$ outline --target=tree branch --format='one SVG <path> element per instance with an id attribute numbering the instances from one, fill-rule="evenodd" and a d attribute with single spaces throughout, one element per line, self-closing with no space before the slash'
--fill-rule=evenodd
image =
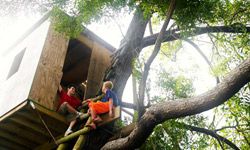
<path id="1" fill-rule="evenodd" d="M 209 135 L 213 137 L 219 141 L 221 141 L 225 143 L 232 148 L 236 150 L 240 150 L 237 146 L 226 138 L 223 137 L 218 134 L 214 131 L 203 128 L 193 126 L 185 124 L 181 124 L 184 125 L 185 128 L 189 130 L 198 132 L 203 133 L 207 135 Z M 221 143 L 220 145 L 222 146 Z"/>
<path id="2" fill-rule="evenodd" d="M 202 27 L 198 27 L 194 28 L 193 32 L 187 37 L 183 37 L 180 32 L 177 33 L 178 30 L 174 29 L 175 30 L 171 30 L 165 31 L 165 34 L 163 42 L 173 41 L 176 40 L 184 38 L 186 38 L 203 34 L 208 33 L 239 33 L 250 32 L 250 26 L 244 26 L 244 28 L 231 25 L 233 26 L 216 26 Z M 155 44 L 157 37 L 159 33 L 157 33 L 150 36 L 143 38 L 142 45 L 143 48 L 151 45 Z"/>
<path id="3" fill-rule="evenodd" d="M 145 110 L 144 107 L 144 101 L 145 93 L 146 81 L 149 73 L 150 67 L 153 61 L 157 55 L 160 49 L 162 41 L 163 41 L 164 36 L 164 32 L 166 29 L 170 21 L 172 15 L 175 9 L 176 0 L 171 0 L 170 3 L 169 7 L 166 13 L 166 18 L 164 23 L 160 31 L 160 32 L 157 37 L 154 49 L 152 53 L 148 59 L 145 65 L 144 66 L 144 70 L 142 76 L 142 78 L 140 82 L 139 88 L 138 111 L 138 119 L 140 119 L 142 115 L 143 115 Z"/>
<path id="4" fill-rule="evenodd" d="M 153 33 L 151 20 L 150 18 L 148 24 L 149 22 L 148 26 L 149 24 L 149 30 L 151 36 Z"/>
<path id="5" fill-rule="evenodd" d="M 206 62 L 210 68 L 213 73 L 213 67 L 211 63 L 206 56 L 202 51 L 197 45 L 198 44 L 196 44 L 190 40 L 189 39 L 185 39 L 183 40 L 187 42 L 191 45 L 192 45 L 203 58 Z M 220 82 L 219 77 L 215 76 L 217 84 Z"/>
<path id="6" fill-rule="evenodd" d="M 240 65 L 230 72 L 230 73 L 224 80 L 211 90 L 207 92 L 192 98 L 182 99 L 171 101 L 162 102 L 148 108 L 147 112 L 143 115 L 141 120 L 137 123 L 134 129 L 129 136 L 112 141 L 105 144 L 102 149 L 133 149 L 141 146 L 152 132 L 155 126 L 167 120 L 177 118 L 188 116 L 200 113 L 218 106 L 222 104 L 239 91 L 241 87 L 242 87 L 250 81 L 250 57 Z"/>
<path id="7" fill-rule="evenodd" d="M 133 109 L 136 110 L 137 108 L 135 104 L 125 102 L 121 102 L 121 106 L 127 108 Z"/>

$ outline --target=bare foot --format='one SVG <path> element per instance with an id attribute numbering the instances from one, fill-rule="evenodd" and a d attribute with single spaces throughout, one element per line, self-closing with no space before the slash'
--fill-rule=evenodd
<path id="1" fill-rule="evenodd" d="M 84 127 L 90 127 L 90 128 L 95 130 L 96 128 L 95 122 L 94 124 L 93 122 L 89 124 L 84 125 L 86 126 Z"/>
<path id="2" fill-rule="evenodd" d="M 102 121 L 102 120 L 98 115 L 97 117 L 92 119 L 95 123 L 103 122 Z"/>

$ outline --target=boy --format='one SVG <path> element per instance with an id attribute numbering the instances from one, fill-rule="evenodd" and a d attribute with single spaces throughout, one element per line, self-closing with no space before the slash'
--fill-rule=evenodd
<path id="1" fill-rule="evenodd" d="M 84 113 L 82 113 L 78 111 L 77 110 L 78 107 L 81 106 L 81 102 L 78 98 L 74 97 L 76 88 L 75 87 L 74 85 L 69 85 L 66 92 L 62 89 L 61 84 L 58 89 L 60 98 L 59 104 L 57 110 L 59 113 L 65 115 L 67 119 L 70 123 L 70 124 L 64 135 L 65 136 L 66 136 L 72 133 L 72 128 L 75 124 L 76 123 L 76 119 L 82 115 Z"/>
<path id="2" fill-rule="evenodd" d="M 88 126 L 92 128 L 92 129 L 96 129 L 96 123 L 100 122 L 103 120 L 97 115 L 109 112 L 109 116 L 112 117 L 114 116 L 113 109 L 113 104 L 117 102 L 117 98 L 115 94 L 111 89 L 113 88 L 113 85 L 111 81 L 107 81 L 103 83 L 102 91 L 105 95 L 104 96 L 101 100 L 102 101 L 94 102 L 89 99 L 85 101 L 89 102 L 88 103 L 89 108 L 89 112 L 92 118 L 92 123 L 86 123 L 86 126 Z"/>

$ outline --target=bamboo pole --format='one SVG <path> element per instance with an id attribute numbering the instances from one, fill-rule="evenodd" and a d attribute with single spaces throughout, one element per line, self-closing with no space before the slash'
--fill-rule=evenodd
<path id="1" fill-rule="evenodd" d="M 84 128 L 73 133 L 67 136 L 57 140 L 56 143 L 59 144 L 66 142 L 75 138 L 78 136 L 80 136 L 80 135 L 88 133 L 91 129 L 90 127 L 84 127 Z M 92 119 L 90 116 L 87 121 L 87 123 L 92 121 Z"/>
<path id="2" fill-rule="evenodd" d="M 80 135 L 78 138 L 78 139 L 73 148 L 73 150 L 81 150 L 83 146 L 85 143 L 86 139 L 86 135 Z"/>
<path id="3" fill-rule="evenodd" d="M 58 150 L 66 150 L 68 145 L 67 143 L 63 143 L 59 145 L 57 149 Z"/>
<path id="4" fill-rule="evenodd" d="M 84 127 L 84 128 L 73 133 L 67 136 L 57 140 L 56 143 L 59 144 L 66 142 L 75 138 L 78 136 L 80 136 L 80 135 L 88 133 L 90 130 L 90 128 L 88 127 Z"/>

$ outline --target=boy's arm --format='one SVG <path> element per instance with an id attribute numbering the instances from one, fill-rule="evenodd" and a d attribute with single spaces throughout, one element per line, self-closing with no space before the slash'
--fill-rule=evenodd
<path id="1" fill-rule="evenodd" d="M 59 93 L 62 91 L 62 87 L 59 83 L 59 85 L 58 89 Z"/>
<path id="2" fill-rule="evenodd" d="M 95 102 L 102 99 L 104 95 L 105 94 L 102 94 L 94 98 L 90 98 L 82 101 L 83 106 L 84 105 L 91 101 Z"/>
<path id="3" fill-rule="evenodd" d="M 97 101 L 102 99 L 104 95 L 105 94 L 102 94 L 94 98 L 92 98 L 93 101 Z"/>
<path id="4" fill-rule="evenodd" d="M 110 117 L 114 117 L 113 108 L 113 99 L 111 98 L 109 98 L 109 115 Z"/>

